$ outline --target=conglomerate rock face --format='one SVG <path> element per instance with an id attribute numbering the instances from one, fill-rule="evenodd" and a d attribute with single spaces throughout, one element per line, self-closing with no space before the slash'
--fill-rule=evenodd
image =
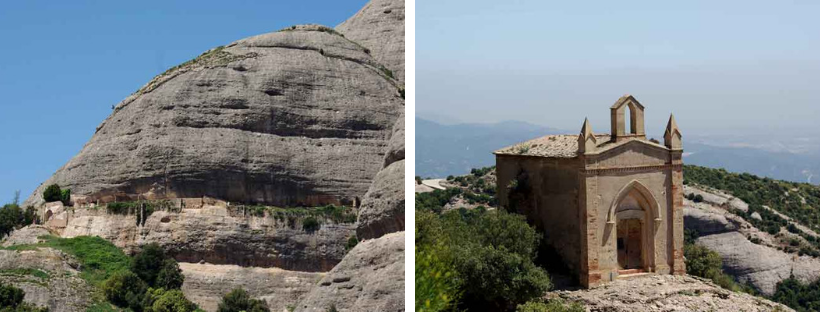
<path id="1" fill-rule="evenodd" d="M 405 52 L 404 30 L 405 8 L 403 0 L 372 0 L 355 15 L 335 28 L 347 37 L 370 49 L 372 55 L 392 71 L 396 79 L 404 84 L 405 62 L 404 58 Z"/>
<path id="2" fill-rule="evenodd" d="M 264 268 L 242 267 L 234 265 L 223 265 L 184 263 L 180 263 L 180 267 L 185 278 L 182 290 L 186 297 L 206 311 L 212 312 L 216 310 L 224 295 L 235 289 L 240 287 L 247 291 L 250 296 L 266 301 L 271 311 L 286 311 L 290 307 L 296 307 L 299 301 L 304 298 L 310 289 L 323 277 L 325 273 L 302 272 L 282 270 L 277 268 Z"/>
<path id="3" fill-rule="evenodd" d="M 273 217 L 242 216 L 223 207 L 206 206 L 199 209 L 184 209 L 180 212 L 157 211 L 150 215 L 143 226 L 136 226 L 136 215 L 125 215 L 109 214 L 102 210 L 78 209 L 67 217 L 67 226 L 61 232 L 62 237 L 91 236 L 100 236 L 129 253 L 135 252 L 143 245 L 156 242 L 179 262 L 222 264 L 261 267 L 269 267 L 310 272 L 325 272 L 331 270 L 346 255 L 345 244 L 349 237 L 355 234 L 355 225 L 351 223 L 335 223 L 331 220 L 323 220 L 320 228 L 313 232 L 304 231 L 300 220 L 278 220 Z"/>
<path id="4" fill-rule="evenodd" d="M 404 152 L 404 120 L 402 115 L 396 123 L 385 159 L 385 167 L 376 176 L 370 188 L 363 198 L 358 220 L 357 236 L 361 239 L 370 239 L 377 238 L 385 234 L 404 230 L 405 203 L 404 192 L 404 171 L 405 167 Z"/>
<path id="5" fill-rule="evenodd" d="M 404 251 L 405 247 L 404 238 L 405 232 L 398 232 L 385 235 L 379 238 L 365 241 L 360 243 L 331 271 L 326 274 L 318 284 L 297 307 L 296 311 L 327 311 L 334 306 L 339 311 L 383 311 L 387 312 L 404 311 Z"/>
<path id="6" fill-rule="evenodd" d="M 94 288 L 80 277 L 80 264 L 76 260 L 62 252 L 51 248 L 39 248 L 32 250 L 0 250 L 0 283 L 13 286 L 22 289 L 25 293 L 24 301 L 42 307 L 48 307 L 50 311 L 61 312 L 77 312 L 86 311 L 91 304 L 91 300 Z M 11 246 L 18 243 L 25 244 L 25 240 L 16 239 L 11 242 Z"/>
<path id="7" fill-rule="evenodd" d="M 37 189 L 24 204 L 42 204 L 42 192 L 46 186 L 55 183 L 79 195 L 87 195 L 90 202 L 143 198 L 186 198 L 207 196 L 235 202 L 263 203 L 284 206 L 351 203 L 366 192 L 373 178 L 381 167 L 393 124 L 403 110 L 404 101 L 400 92 L 400 86 L 362 46 L 323 26 L 305 25 L 240 40 L 223 47 L 212 49 L 196 59 L 171 69 L 157 77 L 118 105 L 80 152 Z"/>

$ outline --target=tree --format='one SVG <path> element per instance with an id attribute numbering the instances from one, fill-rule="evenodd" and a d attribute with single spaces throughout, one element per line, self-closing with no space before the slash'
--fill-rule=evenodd
<path id="1" fill-rule="evenodd" d="M 157 276 L 156 283 L 155 287 L 158 287 L 170 290 L 176 289 L 180 289 L 182 287 L 184 280 L 184 276 L 177 262 L 172 258 L 166 258 L 163 262 L 162 266 Z"/>
<path id="2" fill-rule="evenodd" d="M 217 312 L 238 312 L 242 311 L 249 312 L 268 312 L 270 311 L 265 301 L 251 298 L 245 290 L 241 288 L 237 288 L 224 296 L 218 307 Z"/>
<path id="3" fill-rule="evenodd" d="M 107 300 L 116 305 L 123 308 L 129 308 L 137 312 L 142 311 L 142 303 L 147 287 L 146 283 L 136 274 L 130 271 L 120 271 L 115 273 L 108 279 L 104 282 L 102 288 Z"/>
<path id="4" fill-rule="evenodd" d="M 11 233 L 18 225 L 22 224 L 24 220 L 22 211 L 19 206 L 12 204 L 8 204 L 0 208 L 0 238 Z"/>
<path id="5" fill-rule="evenodd" d="M 163 249 L 156 243 L 151 243 L 142 247 L 141 251 L 135 255 L 131 264 L 131 271 L 136 273 L 142 280 L 152 287 L 156 286 L 157 277 L 162 269 L 164 262 L 167 257 Z"/>
<path id="6" fill-rule="evenodd" d="M 39 308 L 32 304 L 27 303 L 23 301 L 25 293 L 22 289 L 10 285 L 7 286 L 0 282 L 0 312 L 48 312 L 48 308 Z"/>
<path id="7" fill-rule="evenodd" d="M 143 303 L 143 312 L 192 312 L 198 309 L 197 305 L 192 302 L 185 297 L 181 290 L 178 289 L 168 290 L 161 288 L 149 289 L 146 293 Z"/>
<path id="8" fill-rule="evenodd" d="M 46 202 L 50 202 L 61 201 L 62 199 L 62 192 L 59 185 L 55 184 L 52 184 L 47 187 L 44 191 L 42 196 L 45 201 Z"/>
<path id="9" fill-rule="evenodd" d="M 302 224 L 305 231 L 311 233 L 319 229 L 321 226 L 319 222 L 315 217 L 311 216 L 309 216 L 303 220 Z"/>

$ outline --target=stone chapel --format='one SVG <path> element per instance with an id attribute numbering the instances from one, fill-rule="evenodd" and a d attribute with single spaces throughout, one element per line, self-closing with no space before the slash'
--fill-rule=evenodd
<path id="1" fill-rule="evenodd" d="M 684 260 L 682 147 L 681 134 L 672 115 L 669 119 L 662 146 L 657 140 L 647 139 L 644 128 L 644 106 L 631 95 L 624 95 L 611 106 L 611 134 L 594 134 L 588 120 L 584 121 L 579 135 L 548 135 L 495 151 L 498 197 L 501 207 L 526 215 L 528 219 L 544 236 L 544 242 L 553 248 L 560 259 L 584 287 L 592 287 L 621 278 L 645 274 L 686 274 Z"/>

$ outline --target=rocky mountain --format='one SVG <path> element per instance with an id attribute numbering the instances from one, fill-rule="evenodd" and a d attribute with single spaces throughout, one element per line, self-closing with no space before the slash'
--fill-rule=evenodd
<path id="1" fill-rule="evenodd" d="M 179 262 L 185 281 L 181 288 L 185 296 L 207 311 L 214 311 L 224 294 L 239 287 L 266 301 L 273 311 L 325 311 L 334 307 L 340 311 L 404 311 L 404 2 L 379 0 L 368 3 L 362 10 L 335 29 L 318 25 L 299 25 L 237 41 L 209 51 L 158 76 L 113 108 L 114 110 L 80 152 L 35 191 L 23 205 L 36 205 L 45 224 L 18 229 L 2 242 L 10 250 L 0 250 L 0 273 L 12 270 L 22 274 L 0 274 L 0 280 L 25 289 L 27 301 L 50 307 L 54 311 L 84 311 L 101 298 L 76 298 L 51 288 L 74 282 L 77 293 L 100 291 L 83 279 L 76 259 L 40 243 L 42 234 L 67 238 L 98 235 L 129 254 L 149 243 L 156 243 Z M 57 202 L 43 203 L 42 191 L 52 183 L 72 192 L 69 207 Z M 33 270 L 41 270 L 52 279 L 44 281 Z M 41 261 L 20 260 L 42 257 Z"/>
<path id="2" fill-rule="evenodd" d="M 125 198 L 186 198 L 207 196 L 235 202 L 251 202 L 287 206 L 349 203 L 364 195 L 380 167 L 393 123 L 403 110 L 402 86 L 360 43 L 352 41 L 333 29 L 317 25 L 302 25 L 244 39 L 208 51 L 197 58 L 173 68 L 158 76 L 116 106 L 82 150 L 35 191 L 24 204 L 40 204 L 45 186 L 55 183 L 72 190 L 72 194 L 88 196 L 91 201 L 113 201 Z"/>

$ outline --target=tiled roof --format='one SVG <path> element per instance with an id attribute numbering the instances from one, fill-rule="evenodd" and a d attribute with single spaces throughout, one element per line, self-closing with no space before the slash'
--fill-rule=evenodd
<path id="1" fill-rule="evenodd" d="M 549 135 L 523 142 L 497 150 L 493 153 L 500 155 L 515 155 L 560 158 L 573 158 L 577 156 L 578 148 L 578 135 L 568 135 Z M 617 143 L 612 143 L 610 134 L 595 134 L 597 142 L 596 154 L 624 144 L 633 140 L 622 141 Z M 652 142 L 648 140 L 641 140 L 642 142 L 662 148 L 666 148 L 658 143 Z"/>

